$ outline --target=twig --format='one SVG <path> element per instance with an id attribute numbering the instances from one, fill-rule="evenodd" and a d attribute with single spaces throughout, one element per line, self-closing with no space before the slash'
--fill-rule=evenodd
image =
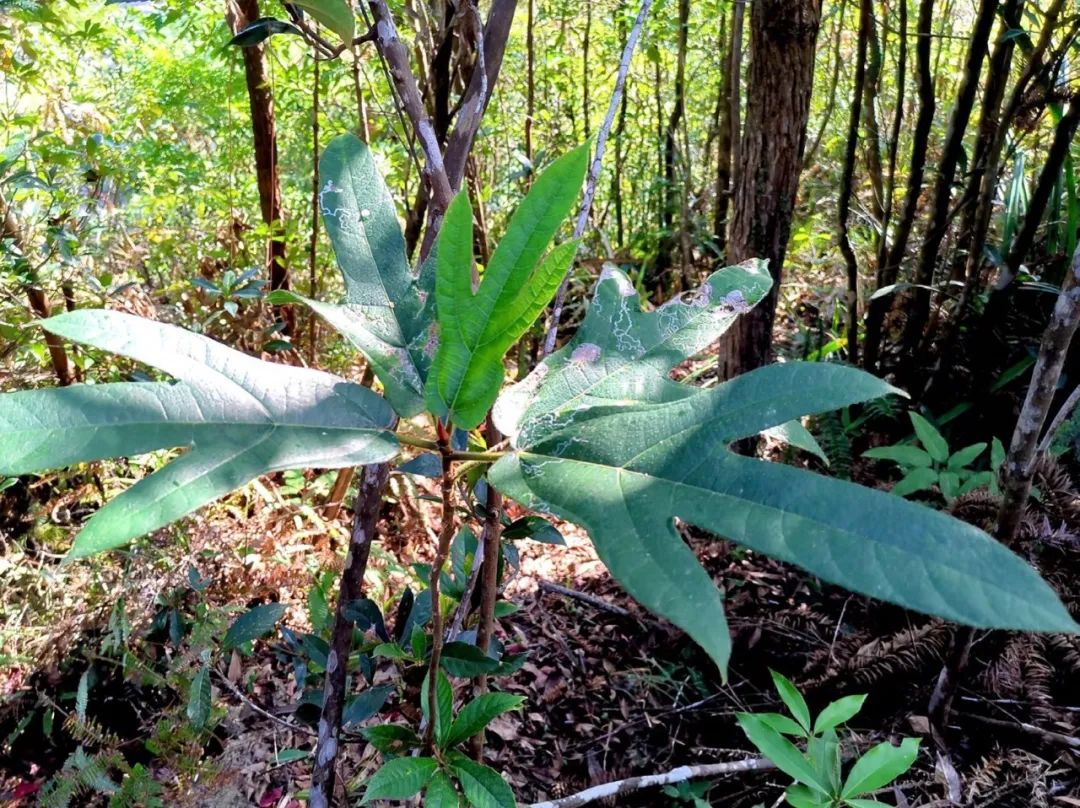
<path id="1" fill-rule="evenodd" d="M 608 137 L 624 92 L 625 82 L 642 28 L 652 4 L 652 0 L 642 0 L 638 15 L 624 47 L 607 113 L 598 133 L 595 152 L 588 174 L 584 196 L 575 226 L 574 238 L 580 238 L 584 233 L 596 191 Z M 551 319 L 544 345 L 544 356 L 549 355 L 554 349 L 566 294 L 572 270 L 571 266 L 558 289 L 552 311 Z"/>
<path id="2" fill-rule="evenodd" d="M 632 617 L 633 615 L 629 610 L 606 601 L 598 597 L 542 580 L 537 584 L 541 590 L 551 593 L 561 595 L 584 602 L 600 610 L 624 617 Z"/>
<path id="3" fill-rule="evenodd" d="M 693 779 L 701 779 L 742 772 L 771 770 L 775 768 L 774 764 L 765 758 L 751 758 L 739 761 L 679 767 L 663 774 L 643 776 L 620 780 L 594 787 L 560 799 L 531 804 L 528 808 L 576 808 L 598 800 L 625 795 L 639 790 L 683 782 Z"/>
<path id="4" fill-rule="evenodd" d="M 221 673 L 215 668 L 211 668 L 211 671 L 226 688 L 238 699 L 256 713 L 288 730 L 314 737 L 317 733 L 306 727 L 295 724 L 269 712 L 241 691 L 228 677 Z"/>
<path id="5" fill-rule="evenodd" d="M 1037 738 L 1056 746 L 1065 746 L 1075 750 L 1080 750 L 1080 737 L 1068 735 L 1044 729 L 1040 727 L 1026 722 L 1016 721 L 1008 721 L 976 715 L 969 714 L 962 717 L 992 726 L 1007 729 Z"/>

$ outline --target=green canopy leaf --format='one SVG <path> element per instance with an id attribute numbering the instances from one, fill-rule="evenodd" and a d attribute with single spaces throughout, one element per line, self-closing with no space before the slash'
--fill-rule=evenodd
<path id="1" fill-rule="evenodd" d="M 424 385 L 435 349 L 433 275 L 422 273 L 420 278 L 415 277 L 407 260 L 404 241 L 393 200 L 367 146 L 354 135 L 342 135 L 331 142 L 320 159 L 319 169 L 323 184 L 319 194 L 320 209 L 345 282 L 346 294 L 343 304 L 321 303 L 291 292 L 276 291 L 267 298 L 273 303 L 303 302 L 348 339 L 367 358 L 385 390 L 387 400 L 402 417 L 411 417 L 424 410 Z"/>
<path id="2" fill-rule="evenodd" d="M 370 390 L 323 372 L 264 362 L 183 329 L 113 311 L 79 310 L 42 322 L 51 333 L 135 359 L 173 376 L 176 382 L 103 384 L 18 392 L 0 396 L 0 475 L 22 474 L 81 462 L 180 447 L 189 449 L 169 465 L 139 482 L 104 506 L 90 519 L 77 538 L 71 555 L 80 557 L 116 547 L 167 524 L 263 474 L 293 468 L 338 468 L 384 461 L 396 455 L 399 446 L 390 431 L 394 415 L 384 401 Z"/>
<path id="3" fill-rule="evenodd" d="M 440 345 L 427 386 L 428 409 L 465 430 L 478 426 L 497 397 L 504 378 L 503 355 L 532 324 L 550 301 L 573 260 L 577 242 L 567 242 L 544 254 L 578 196 L 587 166 L 589 150 L 587 143 L 560 158 L 541 174 L 511 219 L 506 232 L 484 270 L 482 280 L 474 295 L 472 283 L 472 210 L 466 193 L 458 194 L 448 210 L 440 234 L 437 256 L 437 289 Z"/>

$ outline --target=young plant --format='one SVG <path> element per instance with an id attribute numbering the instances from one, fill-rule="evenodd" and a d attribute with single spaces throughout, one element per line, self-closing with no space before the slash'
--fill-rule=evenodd
<path id="1" fill-rule="evenodd" d="M 928 420 L 914 412 L 908 412 L 920 447 L 904 443 L 870 449 L 863 453 L 864 457 L 895 462 L 904 473 L 904 477 L 891 488 L 892 493 L 900 497 L 936 488 L 950 505 L 955 499 L 980 487 L 988 487 L 997 493 L 997 471 L 1005 457 L 1003 444 L 995 437 L 991 451 L 991 469 L 986 471 L 975 470 L 970 466 L 982 456 L 988 445 L 982 441 L 952 453 L 946 440 Z"/>
<path id="2" fill-rule="evenodd" d="M 741 713 L 736 716 L 738 723 L 754 746 L 778 768 L 796 781 L 784 792 L 787 803 L 795 808 L 888 808 L 887 804 L 866 796 L 888 785 L 913 766 L 920 742 L 914 738 L 904 739 L 899 747 L 887 742 L 880 743 L 855 760 L 846 777 L 842 777 L 843 765 L 841 745 L 837 729 L 861 711 L 866 695 L 844 697 L 828 705 L 813 719 L 803 696 L 788 679 L 773 671 L 772 675 L 777 691 L 792 715 Z M 804 750 L 797 747 L 788 737 L 797 739 L 806 746 Z"/>
<path id="3" fill-rule="evenodd" d="M 731 443 L 815 414 L 900 392 L 867 373 L 835 364 L 792 362 L 767 366 L 706 390 L 678 383 L 668 376 L 675 366 L 705 349 L 766 295 L 773 281 L 762 261 L 751 261 L 712 273 L 699 288 L 646 313 L 628 276 L 614 268 L 603 271 L 578 333 L 519 383 L 504 391 L 504 354 L 541 314 L 574 259 L 573 242 L 548 249 L 583 184 L 588 157 L 585 146 L 559 159 L 537 178 L 482 272 L 474 270 L 471 204 L 461 193 L 448 209 L 433 258 L 413 274 L 393 203 L 368 148 L 353 136 L 331 142 L 320 163 L 322 213 L 345 280 L 346 300 L 336 306 L 277 291 L 270 303 L 304 302 L 345 335 L 368 359 L 386 396 L 328 373 L 264 362 L 178 328 L 109 311 L 79 310 L 42 321 L 49 333 L 118 353 L 159 369 L 172 380 L 77 386 L 0 395 L 0 475 L 21 475 L 66 465 L 180 447 L 184 453 L 101 508 L 84 526 L 69 553 L 73 559 L 122 546 L 265 474 L 295 468 L 332 468 L 405 461 L 403 446 L 434 454 L 442 484 L 443 526 L 430 576 L 432 631 L 427 661 L 429 680 L 446 668 L 440 582 L 454 536 L 456 465 L 471 462 L 500 493 L 535 511 L 583 525 L 613 576 L 643 605 L 681 627 L 726 671 L 730 649 L 721 594 L 675 528 L 678 518 L 860 593 L 979 627 L 1070 632 L 1078 628 L 1055 594 L 1023 560 L 976 528 L 901 498 L 795 468 L 737 455 Z M 430 776 L 418 788 L 454 774 L 468 796 L 467 776 L 484 779 L 443 747 L 431 723 L 423 747 Z M 502 450 L 474 429 L 491 415 L 510 445 Z M 336 727 L 322 741 L 334 754 Z M 327 671 L 341 662 L 328 656 Z"/>

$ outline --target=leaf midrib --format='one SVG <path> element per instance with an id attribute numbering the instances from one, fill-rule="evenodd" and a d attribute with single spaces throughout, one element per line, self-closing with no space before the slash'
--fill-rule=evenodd
<path id="1" fill-rule="evenodd" d="M 834 524 L 806 514 L 786 510 L 761 502 L 727 493 L 722 493 L 697 485 L 618 466 L 574 458 L 567 458 L 554 455 L 543 455 L 522 450 L 517 453 L 520 459 L 529 454 L 543 462 L 553 461 L 574 463 L 616 473 L 621 492 L 622 482 L 618 475 L 630 475 L 652 481 L 659 481 L 676 488 L 683 488 L 697 493 L 741 503 L 745 503 L 783 514 L 788 514 L 814 525 L 823 527 L 832 532 L 839 533 L 850 539 L 857 539 L 871 542 L 875 545 L 900 551 L 906 556 L 916 560 L 926 569 L 927 565 L 919 554 L 904 551 L 896 545 L 884 542 L 877 538 L 868 538 L 850 529 L 839 527 Z M 988 580 L 982 576 L 972 574 L 952 565 L 947 560 L 938 563 L 950 569 L 958 571 L 968 578 L 974 578 L 984 586 L 1001 593 L 1012 599 L 1016 599 L 1016 594 Z M 955 611 L 955 607 L 950 604 L 950 609 Z M 725 448 L 724 453 L 731 454 Z M 788 544 L 785 533 L 785 544 Z"/>

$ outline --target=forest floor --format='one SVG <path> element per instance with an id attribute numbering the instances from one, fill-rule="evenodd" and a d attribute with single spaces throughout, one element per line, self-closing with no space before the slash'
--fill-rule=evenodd
<path id="1" fill-rule="evenodd" d="M 887 798 L 902 806 L 944 805 L 949 783 L 928 736 L 926 707 L 954 630 L 951 626 L 827 586 L 790 567 L 685 528 L 683 535 L 724 590 L 735 644 L 729 681 L 723 684 L 713 664 L 679 631 L 645 613 L 613 582 L 582 533 L 564 524 L 565 547 L 521 542 L 521 563 L 504 594 L 522 608 L 500 621 L 506 646 L 530 653 L 522 670 L 496 686 L 527 697 L 525 709 L 497 720 L 488 736 L 490 762 L 505 773 L 522 802 L 560 796 L 611 780 L 693 764 L 755 756 L 734 720 L 734 712 L 780 710 L 767 673 L 771 668 L 790 676 L 804 691 L 813 710 L 842 694 L 870 694 L 848 740 L 854 748 L 911 734 L 925 737 L 918 764 Z M 950 753 L 965 806 L 1080 806 L 1080 749 L 1074 736 L 1080 719 L 1080 645 L 1075 638 L 995 634 L 980 635 L 951 720 Z M 312 745 L 306 733 L 286 728 L 297 694 L 290 670 L 262 643 L 251 658 L 233 657 L 226 682 L 215 680 L 215 696 L 229 707 L 199 765 L 189 772 L 170 771 L 160 758 L 145 759 L 158 781 L 174 785 L 166 805 L 289 806 L 306 783 L 310 760 L 279 763 L 278 752 Z M 204 593 L 208 604 L 277 600 L 289 604 L 285 624 L 303 629 L 313 568 L 341 562 L 327 541 L 302 528 L 288 508 L 249 506 L 245 520 L 234 519 L 224 509 L 193 524 L 186 558 L 210 584 Z M 7 736 L 31 707 L 56 703 L 76 685 L 64 664 L 108 633 L 108 607 L 87 610 L 74 602 L 53 610 L 53 622 L 24 635 L 23 666 L 7 666 L 0 731 Z M 129 676 L 100 689 L 90 712 L 140 760 L 142 741 L 155 734 L 159 716 L 175 705 L 157 689 L 134 687 Z M 368 592 L 377 600 L 399 590 L 408 573 L 398 560 L 429 557 L 429 521 L 397 505 L 382 523 L 383 547 L 372 560 Z M 10 742 L 1 761 L 9 805 L 30 804 L 30 791 L 61 764 L 71 749 L 51 748 L 40 733 L 29 731 Z M 708 795 L 712 804 L 737 808 L 778 804 L 786 779 L 773 771 L 719 779 Z M 187 564 L 172 564 L 164 576 L 159 565 L 138 563 L 122 575 L 128 612 L 149 611 L 174 587 L 182 586 Z M 1079 580 L 1080 555 L 1072 531 L 1062 527 L 1036 561 L 1054 581 Z M 356 784 L 377 767 L 378 754 L 362 743 L 349 745 L 340 765 Z M 957 511 L 972 522 L 993 518 L 992 502 L 970 496 Z M 679 804 L 656 790 L 617 803 L 630 806 Z M 1043 534 L 1064 513 L 1047 512 L 1028 522 L 1028 530 Z M 83 583 L 105 591 L 121 579 Z M 378 720 L 401 718 L 393 702 Z M 1065 602 L 1075 609 L 1077 592 L 1065 592 Z M 154 656 L 149 642 L 140 653 Z"/>

